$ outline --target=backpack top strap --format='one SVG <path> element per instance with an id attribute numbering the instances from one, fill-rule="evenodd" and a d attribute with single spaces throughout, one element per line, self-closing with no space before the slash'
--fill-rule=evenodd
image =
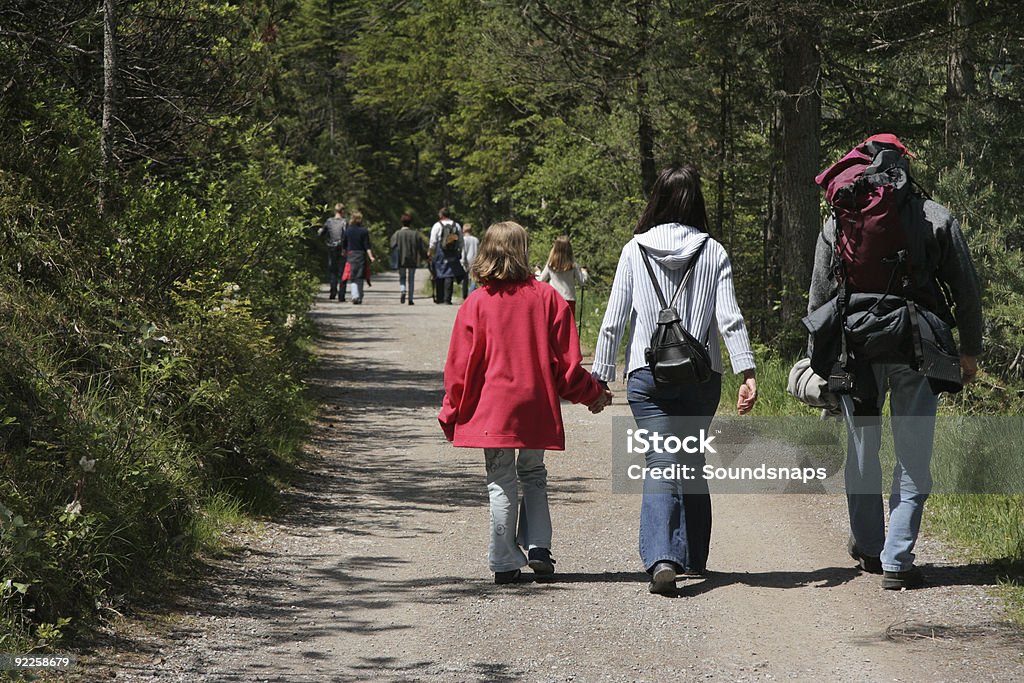
<path id="1" fill-rule="evenodd" d="M 668 303 L 665 299 L 664 295 L 657 281 L 646 250 L 642 245 L 638 245 L 641 253 L 643 262 L 647 271 L 656 294 L 661 305 L 662 309 L 668 308 Z"/>
<path id="2" fill-rule="evenodd" d="M 670 303 L 670 305 L 674 306 L 679 298 L 688 281 L 689 277 L 698 261 L 710 237 L 706 236 L 690 261 L 688 265 L 683 278 L 676 290 Z"/>
<path id="3" fill-rule="evenodd" d="M 667 302 L 661 289 L 656 279 L 646 248 L 638 244 L 644 264 L 660 303 L 663 309 L 673 306 L 674 307 L 682 291 L 685 287 L 689 278 L 690 274 L 700 257 L 710 237 L 706 236 L 686 267 L 682 280 L 674 292 L 671 302 Z"/>

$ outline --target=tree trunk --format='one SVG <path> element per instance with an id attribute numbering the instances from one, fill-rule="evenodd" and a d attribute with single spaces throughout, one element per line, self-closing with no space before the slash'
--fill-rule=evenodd
<path id="1" fill-rule="evenodd" d="M 730 142 L 729 131 L 730 107 L 728 85 L 728 72 L 729 66 L 727 58 L 723 58 L 720 70 L 720 88 L 719 135 L 716 216 L 715 221 L 715 234 L 720 241 L 724 236 L 724 224 L 726 185 L 726 168 L 729 161 L 728 148 Z"/>
<path id="2" fill-rule="evenodd" d="M 945 99 L 946 108 L 945 117 L 945 143 L 951 155 L 955 158 L 962 157 L 965 145 L 969 143 L 967 125 L 963 119 L 965 105 L 976 89 L 974 62 L 968 32 L 969 27 L 974 23 L 976 14 L 976 0 L 950 0 L 948 10 L 948 19 L 951 32 L 947 66 L 947 85 Z"/>
<path id="3" fill-rule="evenodd" d="M 103 67 L 104 80 L 100 138 L 101 158 L 101 169 L 99 189 L 99 207 L 101 215 L 108 216 L 111 210 L 112 192 L 111 188 L 115 171 L 114 128 L 117 100 L 117 27 L 116 0 L 104 0 L 104 34 Z"/>
<path id="4" fill-rule="evenodd" d="M 648 197 L 657 176 L 654 154 L 655 131 L 648 101 L 649 89 L 646 72 L 647 50 L 650 37 L 649 17 L 648 13 L 649 9 L 647 0 L 638 0 L 636 4 L 637 40 L 638 51 L 635 71 L 638 120 L 638 137 L 640 160 L 641 187 L 644 196 Z"/>
<path id="5" fill-rule="evenodd" d="M 779 125 L 780 164 L 775 217 L 776 225 L 774 232 L 780 246 L 782 325 L 780 340 L 785 348 L 800 339 L 800 320 L 806 313 L 806 292 L 809 285 L 817 236 L 820 230 L 820 194 L 813 180 L 820 167 L 820 115 L 821 103 L 818 83 L 820 55 L 817 47 L 820 29 L 814 23 L 786 28 L 781 41 L 782 74 Z"/>
<path id="6" fill-rule="evenodd" d="M 335 144 L 335 70 L 338 57 L 334 49 L 335 45 L 333 38 L 335 34 L 335 13 L 333 0 L 327 0 L 327 7 L 328 22 L 327 27 L 327 43 L 331 57 L 328 63 L 327 82 L 328 117 L 329 139 L 329 156 L 333 159 L 336 153 Z"/>

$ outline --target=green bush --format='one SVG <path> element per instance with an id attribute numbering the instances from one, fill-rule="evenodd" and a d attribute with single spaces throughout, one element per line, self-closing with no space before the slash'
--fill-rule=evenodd
<path id="1" fill-rule="evenodd" d="M 100 220 L 91 201 L 58 207 L 53 177 L 40 166 L 0 171 L 0 219 L 6 234 L 0 250 L 0 428 L 0 646 L 47 647 L 102 607 L 157 585 L 212 543 L 218 523 L 271 508 L 282 472 L 295 459 L 312 410 L 302 380 L 310 366 L 308 309 L 315 289 L 305 259 L 303 215 L 311 170 L 294 166 L 253 136 L 243 136 L 248 147 L 217 166 L 218 172 L 197 172 L 176 181 L 140 178 L 123 191 L 121 208 L 113 220 Z M 82 175 L 94 156 L 64 149 L 59 165 Z"/>

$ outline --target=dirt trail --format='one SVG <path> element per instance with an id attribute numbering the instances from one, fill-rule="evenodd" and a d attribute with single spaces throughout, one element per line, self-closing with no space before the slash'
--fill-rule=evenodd
<path id="1" fill-rule="evenodd" d="M 131 681 L 653 681 L 661 679 L 715 681 L 1024 681 L 1024 643 L 999 622 L 999 604 L 985 590 L 995 580 L 990 569 L 948 564 L 941 547 L 924 539 L 918 557 L 937 586 L 901 593 L 880 590 L 878 577 L 859 574 L 845 553 L 845 505 L 840 496 L 717 495 L 710 576 L 685 583 L 677 600 L 649 595 L 636 549 L 639 497 L 610 493 L 610 416 L 629 414 L 622 400 L 598 417 L 577 406 L 564 406 L 568 435 L 567 452 L 548 456 L 558 574 L 554 582 L 495 587 L 486 566 L 487 506 L 481 453 L 449 447 L 436 424 L 443 361 L 456 306 L 437 306 L 425 297 L 413 307 L 399 305 L 397 279 L 385 274 L 368 290 L 362 307 L 319 300 L 314 314 L 323 327 L 323 366 L 316 380 L 326 398 L 307 473 L 286 496 L 287 513 L 245 542 L 245 550 L 219 564 L 209 583 L 187 599 L 179 614 L 122 629 L 117 645 L 82 672 L 86 681 L 109 676 Z"/>

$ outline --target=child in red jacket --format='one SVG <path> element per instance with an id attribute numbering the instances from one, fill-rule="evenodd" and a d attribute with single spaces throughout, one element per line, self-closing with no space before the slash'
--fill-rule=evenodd
<path id="1" fill-rule="evenodd" d="M 444 373 L 446 391 L 439 420 L 446 437 L 457 447 L 484 448 L 491 515 L 489 563 L 498 585 L 518 580 L 521 566 L 527 565 L 540 576 L 554 573 L 550 549 L 552 532 L 546 489 L 547 472 L 543 460 L 544 450 L 564 450 L 564 433 L 559 398 L 586 405 L 595 414 L 611 402 L 612 396 L 583 368 L 578 338 L 568 304 L 554 289 L 536 281 L 528 262 L 526 229 L 514 222 L 492 224 L 485 234 L 472 269 L 473 278 L 482 285 L 464 301 L 456 317 Z M 520 483 L 523 490 L 522 502 L 516 511 Z"/>

